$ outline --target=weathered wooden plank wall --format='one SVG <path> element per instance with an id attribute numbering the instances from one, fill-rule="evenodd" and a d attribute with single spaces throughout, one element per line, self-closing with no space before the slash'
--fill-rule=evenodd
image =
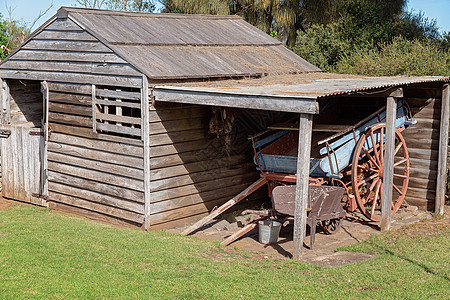
<path id="1" fill-rule="evenodd" d="M 9 82 L 11 99 L 10 108 L 11 124 L 20 126 L 41 127 L 43 107 L 43 97 L 41 91 L 41 86 L 39 81 L 21 80 L 10 80 Z"/>
<path id="2" fill-rule="evenodd" d="M 39 135 L 30 135 L 30 131 L 39 133 L 39 129 L 35 129 L 27 126 L 10 126 L 11 135 L 7 138 L 0 141 L 1 145 L 2 161 L 2 165 L 4 173 L 3 184 L 4 182 L 4 188 L 2 192 L 2 196 L 9 198 L 40 205 L 46 205 L 43 199 L 36 197 L 32 194 L 40 194 L 41 186 L 43 179 L 41 175 L 41 148 L 43 141 L 43 137 Z"/>
<path id="3" fill-rule="evenodd" d="M 411 108 L 413 117 L 419 122 L 416 125 L 408 127 L 403 133 L 409 152 L 410 158 L 410 178 L 408 190 L 405 199 L 407 203 L 417 206 L 421 208 L 430 210 L 434 209 L 434 205 L 436 193 L 437 167 L 438 163 L 439 141 L 439 135 L 441 100 L 441 89 L 437 88 L 411 88 L 404 89 L 406 99 Z"/>
<path id="4" fill-rule="evenodd" d="M 141 73 L 103 44 L 69 19 L 57 19 L 26 44 L 2 66 L 2 78 L 20 79 L 27 78 L 32 80 L 91 84 L 141 88 L 142 82 Z"/>
<path id="5" fill-rule="evenodd" d="M 50 207 L 53 207 L 115 222 L 128 222 L 137 225 L 142 225 L 144 218 L 143 165 L 143 144 L 141 140 L 106 134 L 94 133 L 92 127 L 91 86 L 49 83 L 49 125 L 51 133 L 49 140 L 48 151 L 49 185 Z"/>
<path id="6" fill-rule="evenodd" d="M 245 153 L 234 152 L 228 155 L 225 150 L 223 140 L 208 132 L 210 119 L 212 115 L 210 106 L 180 105 L 157 103 L 156 109 L 150 111 L 150 126 L 151 204 L 150 208 L 151 216 L 151 229 L 159 229 L 180 226 L 197 220 L 206 214 L 213 208 L 230 199 L 244 189 L 258 177 L 255 167 L 251 160 L 251 152 Z"/>

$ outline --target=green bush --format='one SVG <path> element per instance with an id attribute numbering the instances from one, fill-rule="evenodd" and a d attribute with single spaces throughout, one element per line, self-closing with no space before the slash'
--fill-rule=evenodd
<path id="1" fill-rule="evenodd" d="M 377 48 L 369 50 L 363 48 L 357 49 L 353 52 L 344 54 L 334 67 L 334 71 L 339 73 L 360 74 L 364 74 L 372 76 L 381 76 L 404 75 L 416 76 L 425 75 L 450 75 L 450 55 L 448 51 L 443 50 L 436 44 L 431 42 L 415 40 L 410 41 L 402 37 L 396 37 L 389 43 L 380 44 Z"/>

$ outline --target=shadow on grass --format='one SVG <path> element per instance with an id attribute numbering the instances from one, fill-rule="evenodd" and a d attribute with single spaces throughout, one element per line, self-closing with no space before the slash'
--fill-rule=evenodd
<path id="1" fill-rule="evenodd" d="M 370 245 L 371 245 L 378 250 L 383 252 L 386 254 L 390 255 L 408 262 L 421 268 L 426 272 L 435 276 L 442 278 L 447 281 L 450 282 L 450 278 L 445 275 L 437 273 L 431 269 L 431 268 L 424 264 L 409 258 L 403 255 L 396 253 L 393 251 L 387 248 L 377 244 L 373 241 L 369 241 Z"/>

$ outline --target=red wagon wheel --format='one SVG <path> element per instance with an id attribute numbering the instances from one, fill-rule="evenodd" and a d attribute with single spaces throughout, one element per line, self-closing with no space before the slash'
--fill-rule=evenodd
<path id="1" fill-rule="evenodd" d="M 378 123 L 369 128 L 361 137 L 357 144 L 353 155 L 352 170 L 351 175 L 353 192 L 356 198 L 358 206 L 363 214 L 368 218 L 375 221 L 381 220 L 381 210 L 384 168 L 385 144 L 385 137 L 386 125 L 382 123 Z M 393 188 L 393 199 L 391 211 L 391 215 L 394 215 L 402 203 L 407 190 L 409 178 L 409 156 L 405 141 L 399 130 L 395 130 L 395 137 L 394 179 Z"/>

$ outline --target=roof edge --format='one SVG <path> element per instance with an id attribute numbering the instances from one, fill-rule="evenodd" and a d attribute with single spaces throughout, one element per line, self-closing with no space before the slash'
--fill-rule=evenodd
<path id="1" fill-rule="evenodd" d="M 186 19 L 192 18 L 205 19 L 243 19 L 237 15 L 217 15 L 195 14 L 187 14 L 165 13 L 134 12 L 110 10 L 89 8 L 69 7 L 63 6 L 58 9 L 57 15 L 62 17 L 66 16 L 71 13 L 91 14 L 112 15 L 120 16 L 137 17 L 163 18 Z"/>

